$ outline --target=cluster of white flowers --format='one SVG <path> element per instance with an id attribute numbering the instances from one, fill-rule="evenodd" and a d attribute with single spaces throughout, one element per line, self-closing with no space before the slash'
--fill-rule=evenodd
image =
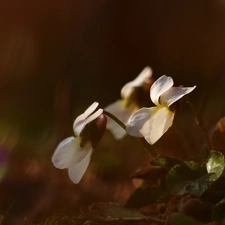
<path id="1" fill-rule="evenodd" d="M 127 132 L 130 136 L 140 137 L 144 137 L 147 142 L 152 145 L 159 140 L 162 136 L 172 125 L 175 113 L 176 112 L 170 110 L 170 106 L 187 94 L 193 91 L 196 86 L 190 87 L 173 87 L 174 83 L 172 78 L 165 75 L 162 76 L 154 82 L 150 88 L 150 98 L 155 105 L 154 107 L 146 108 L 147 107 L 140 108 L 135 99 L 134 93 L 137 88 L 142 88 L 146 81 L 152 78 L 152 70 L 150 67 L 146 67 L 138 76 L 136 79 L 126 84 L 121 91 L 121 99 L 111 104 L 104 109 L 114 115 L 126 125 L 126 131 L 121 128 L 115 121 L 108 117 L 106 128 L 110 130 L 116 139 L 122 139 Z M 98 106 L 98 102 L 94 102 L 85 112 L 76 118 L 73 127 L 75 137 L 68 137 L 59 144 L 52 157 L 52 161 L 55 167 L 62 169 L 68 168 L 70 179 L 75 183 L 79 183 L 85 172 L 89 164 L 94 145 L 93 146 L 94 141 L 89 132 L 84 132 L 88 129 L 88 125 L 94 126 L 96 120 L 102 116 L 104 112 L 103 109 L 99 109 L 95 112 Z M 103 132 L 99 135 L 102 136 Z"/>

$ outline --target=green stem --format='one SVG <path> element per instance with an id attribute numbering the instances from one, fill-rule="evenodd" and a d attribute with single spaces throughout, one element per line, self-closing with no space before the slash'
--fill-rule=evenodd
<path id="1" fill-rule="evenodd" d="M 210 155 L 210 152 L 213 148 L 210 140 L 207 133 L 206 129 L 205 129 L 203 121 L 196 109 L 193 103 L 189 97 L 187 96 L 185 96 L 186 99 L 192 111 L 195 116 L 196 121 L 197 125 L 201 128 L 202 132 L 207 144 L 208 150 L 207 149 L 207 154 L 206 154 L 207 156 Z"/>
<path id="2" fill-rule="evenodd" d="M 154 158 L 158 155 L 151 147 L 146 141 L 144 138 L 138 138 L 138 139 L 141 143 L 144 148 L 150 156 Z M 112 114 L 107 111 L 104 110 L 103 113 L 107 116 L 111 118 L 113 120 L 126 131 L 126 125 L 120 120 Z"/>
<path id="3" fill-rule="evenodd" d="M 120 120 L 115 116 L 107 111 L 104 110 L 103 113 L 104 114 L 109 117 L 113 120 L 126 131 L 126 125 Z"/>

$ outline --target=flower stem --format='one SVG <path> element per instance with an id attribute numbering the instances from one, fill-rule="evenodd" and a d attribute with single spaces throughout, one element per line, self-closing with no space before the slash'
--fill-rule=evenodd
<path id="1" fill-rule="evenodd" d="M 104 114 L 109 117 L 113 120 L 126 131 L 126 125 L 120 120 L 115 116 L 107 111 L 104 110 L 103 113 Z"/>
<path id="2" fill-rule="evenodd" d="M 144 138 L 138 138 L 138 139 L 141 143 L 144 148 L 149 155 L 154 158 L 158 155 L 151 147 L 146 141 Z M 111 118 L 113 120 L 126 131 L 126 125 L 120 120 L 115 116 L 107 111 L 104 110 L 103 113 L 107 116 Z"/>
<path id="3" fill-rule="evenodd" d="M 204 137 L 207 144 L 208 150 L 207 148 L 206 158 L 209 154 L 210 156 L 210 152 L 213 148 L 211 142 L 209 138 L 206 130 L 204 126 L 204 123 L 202 119 L 196 109 L 193 103 L 189 97 L 187 96 L 185 96 L 186 100 L 188 103 L 194 115 L 195 115 L 196 123 L 201 129 Z"/>

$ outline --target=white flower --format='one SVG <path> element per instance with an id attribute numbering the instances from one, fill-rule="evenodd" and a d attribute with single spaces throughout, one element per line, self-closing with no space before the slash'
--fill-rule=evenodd
<path id="1" fill-rule="evenodd" d="M 123 86 L 121 90 L 121 100 L 118 100 L 115 102 L 106 107 L 105 110 L 109 112 L 115 116 L 125 124 L 127 124 L 129 118 L 134 112 L 140 108 L 131 98 L 133 93 L 134 93 L 135 89 L 142 86 L 146 80 L 152 76 L 152 69 L 149 67 L 145 67 L 139 75 L 132 81 Z M 126 133 L 115 121 L 108 117 L 107 118 L 107 129 L 109 129 L 117 140 L 123 138 Z"/>
<path id="2" fill-rule="evenodd" d="M 140 137 L 144 137 L 149 144 L 154 144 L 169 128 L 172 125 L 175 113 L 168 108 L 175 102 L 181 98 L 185 95 L 193 91 L 196 86 L 192 87 L 172 87 L 174 83 L 172 78 L 164 75 L 159 78 L 159 79 L 155 81 L 151 87 L 150 92 L 150 97 L 152 101 L 156 106 L 149 108 L 142 108 L 135 112 L 130 118 L 127 124 L 126 128 L 128 133 L 132 136 Z"/>
<path id="3" fill-rule="evenodd" d="M 97 108 L 99 103 L 94 102 L 84 113 L 77 117 L 73 124 L 73 128 L 75 137 L 69 137 L 62 141 L 57 147 L 52 157 L 52 161 L 55 167 L 62 169 L 68 168 L 69 178 L 75 183 L 79 183 L 85 172 L 89 164 L 90 160 L 93 150 L 91 140 L 89 140 L 81 146 L 82 136 L 82 132 L 87 124 L 98 118 L 102 114 L 103 110 L 99 109 L 94 113 L 93 113 Z"/>

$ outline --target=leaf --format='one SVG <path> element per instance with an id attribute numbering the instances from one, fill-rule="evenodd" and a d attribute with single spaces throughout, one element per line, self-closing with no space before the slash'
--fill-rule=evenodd
<path id="1" fill-rule="evenodd" d="M 172 167 L 177 164 L 182 162 L 181 161 L 181 160 L 171 157 L 159 155 L 151 161 L 150 164 L 154 166 L 161 166 Z"/>
<path id="2" fill-rule="evenodd" d="M 185 225 L 205 225 L 192 217 L 186 215 L 182 213 L 172 213 L 170 220 L 171 225 L 182 225 L 180 224 Z"/>
<path id="3" fill-rule="evenodd" d="M 86 209 L 85 207 L 81 208 L 81 212 L 92 217 L 94 219 L 104 221 L 109 221 L 122 220 L 148 220 L 153 221 L 157 224 L 162 224 L 162 220 L 157 219 L 152 217 L 146 216 L 142 214 L 136 210 L 132 210 L 127 208 L 125 208 L 120 205 L 116 203 L 108 202 L 110 203 L 95 203 L 90 206 Z"/>
<path id="4" fill-rule="evenodd" d="M 201 165 L 193 161 L 185 162 L 175 165 L 169 172 L 166 178 L 166 182 L 168 190 L 172 193 L 176 195 L 182 195 L 186 193 L 190 193 L 191 194 L 199 197 L 207 190 L 209 186 L 219 178 L 223 172 L 225 166 L 225 162 L 223 154 L 215 151 L 211 151 L 208 159 L 207 160 L 206 164 Z"/>
<path id="5" fill-rule="evenodd" d="M 207 189 L 211 184 L 213 182 L 209 179 L 215 173 L 208 173 L 208 175 L 205 171 L 205 168 L 201 166 L 198 163 L 191 161 L 187 162 L 183 162 L 174 166 L 169 172 L 166 178 L 166 185 L 170 193 L 174 194 L 175 195 L 184 195 L 185 193 L 189 193 L 195 196 L 196 196 L 200 197 Z"/>
<path id="6" fill-rule="evenodd" d="M 145 216 L 137 211 L 124 208 L 118 204 L 116 203 L 108 202 L 110 203 L 95 203 L 88 207 L 87 215 L 88 214 L 96 219 L 110 221 L 122 219 L 135 219 L 133 220 L 142 219 L 146 219 L 146 216 Z"/>
<path id="7" fill-rule="evenodd" d="M 214 182 L 215 181 L 220 177 L 224 170 L 225 164 L 224 155 L 220 152 L 215 151 L 211 151 L 209 158 L 206 164 L 206 168 L 208 173 L 215 173 L 211 176 L 210 177 L 210 181 Z"/>

